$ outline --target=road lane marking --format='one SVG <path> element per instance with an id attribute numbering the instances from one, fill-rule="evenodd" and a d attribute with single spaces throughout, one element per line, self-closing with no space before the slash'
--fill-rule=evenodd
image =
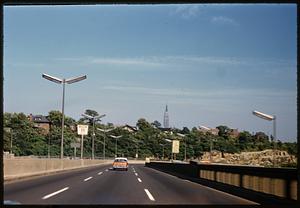
<path id="1" fill-rule="evenodd" d="M 47 195 L 42 198 L 43 199 L 47 199 L 51 197 L 60 193 L 69 189 L 69 187 L 66 187 L 62 189 Z"/>
<path id="2" fill-rule="evenodd" d="M 136 176 L 139 176 L 137 175 L 139 174 L 135 173 Z"/>
<path id="3" fill-rule="evenodd" d="M 152 195 L 149 191 L 148 189 L 144 189 L 144 190 L 151 201 L 155 201 L 154 197 Z"/>
<path id="4" fill-rule="evenodd" d="M 94 177 L 89 177 L 85 179 L 83 180 L 86 181 L 87 181 L 93 178 Z"/>
<path id="5" fill-rule="evenodd" d="M 104 170 L 107 172 L 108 170 L 109 169 Z"/>
<path id="6" fill-rule="evenodd" d="M 99 172 L 98 175 L 100 175 L 104 172 Z"/>
<path id="7" fill-rule="evenodd" d="M 143 182 L 142 181 L 139 177 L 138 180 L 139 182 Z"/>

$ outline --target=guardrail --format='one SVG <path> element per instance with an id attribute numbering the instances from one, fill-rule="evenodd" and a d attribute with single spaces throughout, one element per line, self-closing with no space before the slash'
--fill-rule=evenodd
<path id="1" fill-rule="evenodd" d="M 287 168 L 268 168 L 260 167 L 242 166 L 230 165 L 200 164 L 191 161 L 190 164 L 177 163 L 155 162 L 146 163 L 146 166 L 158 169 L 168 173 L 182 177 L 186 177 L 199 183 L 227 192 L 264 204 L 281 203 L 295 203 L 297 199 L 297 169 Z"/>

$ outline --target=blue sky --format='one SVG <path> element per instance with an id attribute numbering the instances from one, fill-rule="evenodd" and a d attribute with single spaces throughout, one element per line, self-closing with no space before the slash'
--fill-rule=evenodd
<path id="1" fill-rule="evenodd" d="M 92 109 L 107 116 L 102 119 L 104 123 L 110 122 L 121 125 L 126 123 L 134 126 L 139 118 L 145 118 L 150 122 L 157 120 L 162 123 L 165 104 L 169 106 L 170 125 L 179 128 L 186 126 L 190 128 L 201 125 L 212 127 L 222 125 L 252 132 L 264 131 L 268 135 L 272 134 L 272 123 L 253 116 L 250 112 L 257 110 L 277 117 L 277 138 L 283 141 L 296 141 L 297 121 L 296 99 L 297 95 L 296 85 L 297 63 L 296 43 L 297 9 L 296 4 L 249 4 L 245 5 L 235 4 L 183 4 L 179 5 L 106 5 L 80 6 L 26 6 L 4 7 L 4 112 L 20 112 L 47 115 L 50 110 L 61 110 L 62 86 L 41 78 L 42 72 L 62 79 L 87 74 L 87 80 L 66 86 L 65 114 L 76 119 L 87 109 Z"/>

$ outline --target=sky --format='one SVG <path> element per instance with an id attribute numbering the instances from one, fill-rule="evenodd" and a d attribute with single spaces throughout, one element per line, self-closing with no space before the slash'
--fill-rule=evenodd
<path id="1" fill-rule="evenodd" d="M 50 110 L 62 110 L 62 85 L 41 78 L 43 73 L 60 78 L 68 78 L 87 75 L 87 79 L 73 84 L 65 84 L 65 115 L 78 120 L 87 108 L 106 115 L 101 123 L 107 123 L 136 125 L 138 118 L 144 118 L 150 122 L 157 120 L 163 125 L 164 106 L 168 105 L 170 126 L 176 128 L 205 126 L 213 128 L 222 125 L 253 133 L 262 131 L 269 135 L 273 134 L 273 122 L 256 117 L 252 113 L 253 109 L 276 117 L 276 135 L 279 140 L 292 142 L 297 141 L 297 53 L 296 49 L 297 37 L 297 4 L 161 4 L 157 5 L 115 5 L 63 6 L 4 6 L 4 112 L 47 115 Z"/>

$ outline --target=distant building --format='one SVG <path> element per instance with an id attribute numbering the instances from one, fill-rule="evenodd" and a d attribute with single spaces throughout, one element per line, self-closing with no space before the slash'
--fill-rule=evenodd
<path id="1" fill-rule="evenodd" d="M 238 138 L 240 133 L 238 130 L 239 129 L 230 129 L 229 131 L 228 129 L 227 135 L 233 138 Z"/>
<path id="2" fill-rule="evenodd" d="M 166 132 L 168 132 L 166 131 L 171 132 L 172 128 L 165 128 L 159 127 L 158 129 L 162 131 Z"/>
<path id="3" fill-rule="evenodd" d="M 218 135 L 219 131 L 219 129 L 215 128 L 210 128 L 199 126 L 198 131 L 205 133 L 209 132 L 210 133 L 213 135 Z"/>
<path id="4" fill-rule="evenodd" d="M 164 123 L 163 121 L 164 128 L 169 128 L 169 118 L 168 111 L 168 107 L 166 104 L 166 108 L 164 114 Z"/>
<path id="5" fill-rule="evenodd" d="M 137 131 L 137 127 L 128 125 L 128 124 L 125 125 L 121 128 L 125 130 L 126 130 L 132 133 L 132 132 L 136 132 Z"/>
<path id="6" fill-rule="evenodd" d="M 51 123 L 45 116 L 41 115 L 34 115 L 30 114 L 28 117 L 29 120 L 33 122 L 34 122 L 34 127 L 38 128 L 43 129 L 43 134 L 48 134 L 49 132 Z"/>

